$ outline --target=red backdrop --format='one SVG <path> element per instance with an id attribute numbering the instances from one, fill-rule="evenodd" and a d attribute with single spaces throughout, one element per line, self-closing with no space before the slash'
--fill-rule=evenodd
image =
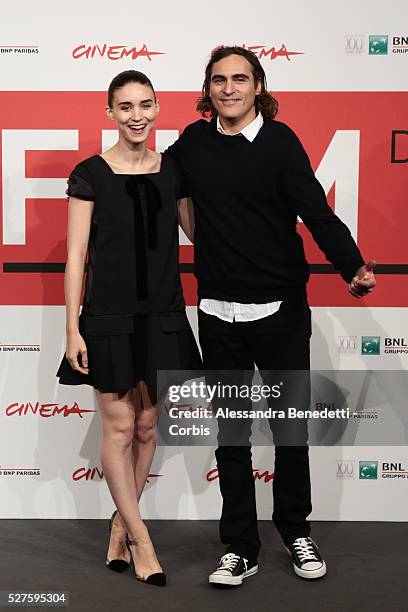
<path id="1" fill-rule="evenodd" d="M 382 264 L 408 264 L 408 250 L 405 232 L 408 185 L 407 167 L 405 163 L 391 163 L 392 131 L 406 128 L 406 109 L 408 105 L 408 94 L 401 92 L 329 92 L 275 93 L 280 103 L 279 119 L 289 124 L 299 136 L 309 154 L 313 168 L 317 168 L 336 130 L 360 130 L 360 146 L 358 232 L 360 249 L 366 259 L 373 258 Z M 113 129 L 113 125 L 105 116 L 106 93 L 98 92 L 0 92 L 0 129 L 13 129 L 74 129 L 79 130 L 79 151 L 26 151 L 26 177 L 67 177 L 73 166 L 82 159 L 101 151 L 101 129 Z M 67 205 L 62 193 L 60 199 L 26 199 L 26 245 L 0 245 L 0 304 L 64 304 L 62 272 L 4 272 L 3 267 L 6 262 L 64 262 L 66 257 L 65 237 Z M 379 274 L 377 290 L 366 300 L 355 300 L 348 295 L 346 285 L 337 274 L 313 274 L 309 283 L 309 298 L 312 306 L 408 306 L 408 274 Z M 180 129 L 198 118 L 194 108 L 198 92 L 166 92 L 158 94 L 161 108 L 157 123 L 157 129 Z M 309 263 L 327 263 L 305 227 L 301 228 Z M 195 304 L 196 290 L 193 274 L 182 274 L 187 304 Z M 408 159 L 408 135 L 402 134 L 397 143 L 396 153 L 399 158 Z M 180 256 L 180 262 L 192 262 L 192 247 L 182 246 Z M 334 206 L 334 187 L 328 195 L 329 205 Z M 0 219 L 0 238 L 2 234 L 2 213 Z"/>

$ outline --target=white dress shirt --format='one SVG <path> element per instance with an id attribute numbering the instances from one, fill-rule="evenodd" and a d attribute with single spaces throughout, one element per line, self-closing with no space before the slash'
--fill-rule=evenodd
<path id="1" fill-rule="evenodd" d="M 243 304 L 235 302 L 229 302 L 212 299 L 202 299 L 199 304 L 199 308 L 206 313 L 217 317 L 225 321 L 231 322 L 235 321 L 240 322 L 254 321 L 268 316 L 277 312 L 282 302 L 278 301 L 261 304 Z M 219 117 L 217 117 L 217 128 L 220 133 L 230 136 L 234 136 L 241 134 L 251 142 L 255 139 L 264 122 L 262 114 L 258 113 L 255 119 L 242 129 L 235 134 L 228 134 L 222 126 Z"/>

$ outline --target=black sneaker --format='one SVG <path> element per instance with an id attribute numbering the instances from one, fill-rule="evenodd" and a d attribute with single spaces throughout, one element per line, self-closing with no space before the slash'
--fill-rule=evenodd
<path id="1" fill-rule="evenodd" d="M 234 586 L 241 585 L 244 579 L 258 572 L 258 566 L 255 562 L 249 563 L 248 559 L 233 553 L 227 553 L 221 557 L 218 567 L 209 577 L 209 584 Z"/>
<path id="2" fill-rule="evenodd" d="M 293 567 L 296 574 L 303 578 L 312 579 L 319 578 L 325 575 L 327 571 L 326 563 L 319 554 L 317 545 L 315 543 L 310 537 L 302 537 L 294 540 L 291 544 L 286 547 L 288 551 L 291 555 L 293 560 Z"/>

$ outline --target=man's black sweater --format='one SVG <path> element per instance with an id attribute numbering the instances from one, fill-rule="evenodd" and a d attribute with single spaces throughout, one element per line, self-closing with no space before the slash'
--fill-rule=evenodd
<path id="1" fill-rule="evenodd" d="M 197 278 L 199 298 L 208 298 L 245 303 L 264 303 L 304 294 L 309 275 L 309 268 L 305 258 L 302 239 L 296 230 L 297 216 L 301 217 L 326 257 L 348 283 L 364 261 L 348 229 L 328 205 L 323 188 L 314 176 L 308 157 L 295 133 L 287 125 L 267 118 L 252 143 L 243 136 L 222 135 L 217 129 L 215 118 L 210 122 L 201 119 L 187 127 L 176 143 L 167 150 L 181 166 L 187 182 L 187 189 L 192 197 L 195 211 L 195 274 Z"/>

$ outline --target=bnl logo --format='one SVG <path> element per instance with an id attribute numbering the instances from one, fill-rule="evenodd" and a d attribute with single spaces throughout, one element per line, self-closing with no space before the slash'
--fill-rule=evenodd
<path id="1" fill-rule="evenodd" d="M 380 355 L 380 346 L 381 336 L 361 336 L 361 353 L 364 355 Z"/>
<path id="2" fill-rule="evenodd" d="M 369 35 L 369 55 L 388 55 L 388 35 Z"/>
<path id="3" fill-rule="evenodd" d="M 378 475 L 378 461 L 359 461 L 359 479 L 369 480 L 370 479 L 377 479 Z"/>

